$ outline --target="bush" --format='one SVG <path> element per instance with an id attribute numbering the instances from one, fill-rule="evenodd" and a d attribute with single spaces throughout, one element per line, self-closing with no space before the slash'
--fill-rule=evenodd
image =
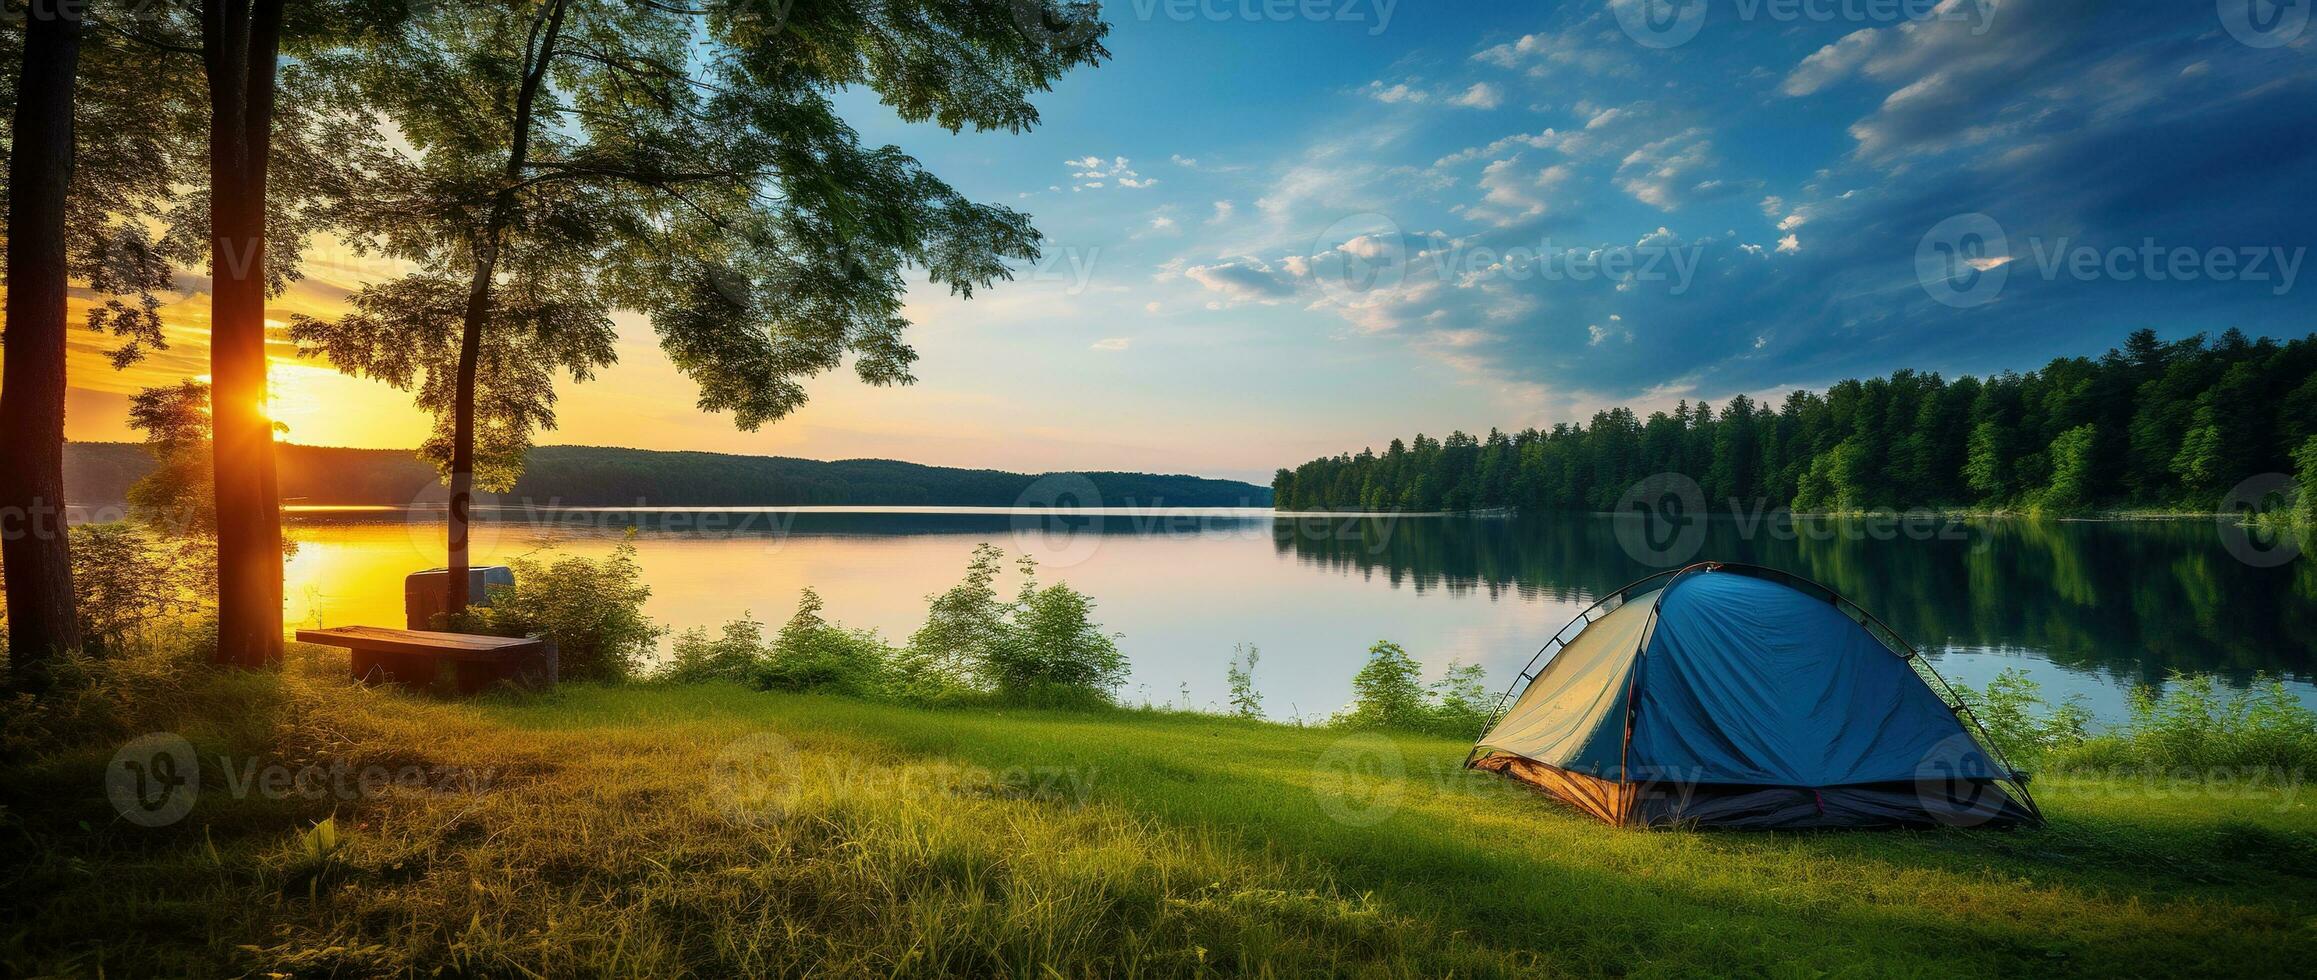
<path id="1" fill-rule="evenodd" d="M 490 589 L 490 606 L 470 607 L 467 616 L 452 623 L 460 631 L 502 636 L 546 635 L 557 643 L 563 680 L 618 682 L 634 678 L 655 655 L 658 638 L 666 631 L 643 615 L 643 607 L 651 592 L 642 580 L 632 536 L 601 562 L 572 556 L 549 561 L 525 558 L 511 562 L 517 584 Z"/>
<path id="2" fill-rule="evenodd" d="M 1433 707 L 1433 730 L 1452 737 L 1477 739 L 1483 734 L 1482 729 L 1490 719 L 1495 700 L 1487 688 L 1485 670 L 1478 665 L 1452 661 L 1441 678 L 1432 685 Z"/>
<path id="3" fill-rule="evenodd" d="M 1495 703 L 1486 686 L 1483 668 L 1453 660 L 1439 680 L 1425 686 L 1420 665 L 1397 644 L 1381 640 L 1369 650 L 1369 660 L 1353 678 L 1354 698 L 1352 705 L 1332 720 L 1335 726 L 1364 730 L 1394 730 L 1461 739 L 1479 738 Z"/>
<path id="4" fill-rule="evenodd" d="M 89 652 L 99 654 L 124 647 L 138 630 L 161 628 L 180 633 L 210 605 L 214 587 L 214 549 L 202 540 L 162 540 L 126 523 L 83 525 L 72 530 L 72 562 L 80 627 Z"/>
<path id="5" fill-rule="evenodd" d="M 705 628 L 693 628 L 679 635 L 674 643 L 671 660 L 657 676 L 676 683 L 702 683 L 712 681 L 752 682 L 758 678 L 769 660 L 769 651 L 764 643 L 762 624 L 749 617 L 725 624 L 720 635 L 711 635 Z"/>
<path id="6" fill-rule="evenodd" d="M 883 697 L 889 693 L 886 675 L 893 651 L 874 631 L 842 629 L 822 619 L 823 600 L 809 587 L 802 592 L 797 612 L 780 632 L 754 680 L 763 688 L 786 690 L 821 690 L 857 697 Z"/>
<path id="7" fill-rule="evenodd" d="M 1262 697 L 1254 686 L 1253 675 L 1260 658 L 1259 649 L 1249 644 L 1236 645 L 1227 673 L 1230 694 L 1229 701 L 1233 714 L 1240 718 L 1263 719 Z"/>
<path id="8" fill-rule="evenodd" d="M 1368 661 L 1353 678 L 1354 700 L 1351 707 L 1337 721 L 1344 727 L 1359 729 L 1393 729 L 1420 731 L 1430 728 L 1431 714 L 1426 691 L 1421 681 L 1421 666 L 1398 645 L 1388 641 L 1379 641 L 1370 648 Z"/>
<path id="9" fill-rule="evenodd" d="M 2227 690 L 2211 675 L 2173 674 L 2164 690 L 2142 685 L 2131 692 L 2126 722 L 2105 731 L 2091 734 L 2088 714 L 2073 700 L 2054 706 L 2041 697 L 2039 686 L 2022 672 L 2007 669 L 1982 692 L 1958 686 L 1995 745 L 2015 763 L 2052 769 L 2106 772 L 2255 771 L 2300 775 L 2317 767 L 2317 716 L 2280 683 L 2262 676 L 2244 690 Z"/>
<path id="10" fill-rule="evenodd" d="M 1065 584 L 1038 588 L 1035 562 L 1025 555 L 1016 560 L 1024 581 L 1013 603 L 999 601 L 995 583 L 1005 553 L 985 543 L 975 549 L 962 582 L 931 599 L 928 618 L 896 661 L 896 692 L 906 699 L 920 701 L 954 700 L 970 693 L 993 694 L 1007 702 L 1049 705 L 1112 704 L 1129 667 L 1113 638 L 1092 621 L 1093 601 Z"/>

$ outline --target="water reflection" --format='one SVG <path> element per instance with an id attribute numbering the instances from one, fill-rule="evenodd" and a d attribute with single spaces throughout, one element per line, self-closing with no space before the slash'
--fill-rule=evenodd
<path id="1" fill-rule="evenodd" d="M 1542 641 L 1599 596 L 1658 569 L 1631 558 L 1607 517 L 1520 518 L 1276 515 L 1267 510 L 1081 512 L 1043 515 L 953 509 L 551 510 L 512 508 L 487 514 L 474 534 L 478 561 L 491 564 L 545 548 L 588 557 L 608 553 L 634 526 L 651 599 L 646 614 L 676 629 L 716 626 L 746 614 L 777 625 L 791 614 L 800 588 L 815 587 L 835 620 L 903 639 L 922 622 L 926 597 L 954 583 L 974 545 L 985 541 L 1039 558 L 1047 578 L 1067 580 L 1099 601 L 1098 616 L 1135 665 L 1129 699 L 1220 707 L 1232 645 L 1254 642 L 1264 651 L 1258 682 L 1281 717 L 1317 718 L 1342 705 L 1366 648 L 1380 638 L 1401 642 L 1434 672 L 1455 658 L 1484 665 L 1499 684 L 1511 679 Z M 2317 671 L 2317 556 L 2263 569 L 2234 559 L 2209 521 L 2086 523 L 1987 521 L 1907 527 L 1849 521 L 1794 533 L 1725 518 L 1709 525 L 1696 557 L 1763 564 L 1812 578 L 1851 596 L 1935 657 L 1951 679 L 1981 685 L 2005 667 L 2026 667 L 2056 695 L 2083 694 L 2101 718 L 2122 717 L 2125 687 L 2179 670 L 2215 671 L 2241 681 L 2260 671 L 2309 681 Z M 443 530 L 439 513 L 298 513 L 292 527 L 301 547 L 288 568 L 289 620 L 298 626 L 401 623 L 401 576 L 440 563 Z M 2317 701 L 2317 688 L 2295 684 L 2305 700 Z"/>
<path id="2" fill-rule="evenodd" d="M 2277 567 L 2257 567 L 2233 558 L 2210 520 L 2066 522 L 2019 520 L 1818 520 L 1785 526 L 1724 517 L 1709 522 L 1696 558 L 1760 564 L 1809 577 L 1854 598 L 1926 650 L 2016 651 L 2067 666 L 2156 681 L 2173 669 L 2218 672 L 2242 680 L 2259 671 L 2308 680 L 2317 666 L 2317 558 L 2304 557 Z M 1275 548 L 1309 565 L 1362 576 L 1379 576 L 1406 588 L 1566 601 L 1597 596 L 1659 569 L 1630 558 L 1606 516 L 1517 519 L 1384 518 L 1328 523 L 1282 519 L 1275 527 Z"/>

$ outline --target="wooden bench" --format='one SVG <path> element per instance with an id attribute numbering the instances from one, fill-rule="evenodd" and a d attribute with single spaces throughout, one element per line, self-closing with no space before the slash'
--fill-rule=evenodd
<path id="1" fill-rule="evenodd" d="M 350 649 L 352 675 L 358 682 L 391 683 L 422 689 L 434 687 L 442 661 L 453 662 L 457 689 L 462 694 L 475 694 L 504 680 L 541 689 L 557 682 L 558 660 L 554 643 L 544 638 L 510 638 L 361 626 L 297 631 L 299 642 Z"/>

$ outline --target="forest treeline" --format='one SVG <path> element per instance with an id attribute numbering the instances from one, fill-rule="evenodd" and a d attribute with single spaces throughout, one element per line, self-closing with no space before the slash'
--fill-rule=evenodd
<path id="1" fill-rule="evenodd" d="M 1718 408 L 1702 400 L 1642 418 L 1624 406 L 1547 429 L 1394 439 L 1387 448 L 1312 460 L 1274 477 L 1276 507 L 1297 510 L 1428 511 L 1607 511 L 1646 477 L 1672 472 L 1694 478 L 1718 513 L 1728 500 L 1810 512 L 1945 507 L 2062 511 L 2121 506 L 2214 511 L 2233 488 L 2257 474 L 2281 473 L 2317 480 L 2317 334 L 2285 342 L 2249 339 L 2238 330 L 2169 341 L 2144 328 L 2101 357 L 2057 358 L 2038 371 L 1954 379 L 1912 370 L 1835 384 L 1824 392 L 1794 391 L 1778 406 L 1737 395 Z"/>
<path id="2" fill-rule="evenodd" d="M 1092 471 L 1038 483 L 1048 475 L 945 467 L 872 459 L 832 461 L 695 452 L 668 452 L 606 447 L 547 446 L 530 449 L 521 478 L 501 501 L 539 506 L 647 506 L 718 507 L 765 506 L 1014 506 L 1026 502 L 1034 505 L 1093 506 L 1095 501 L 1074 499 L 1072 489 L 1091 485 L 1105 506 L 1268 506 L 1270 492 L 1254 484 L 1189 476 Z M 439 504 L 442 497 L 437 469 L 408 451 L 331 448 L 283 444 L 277 447 L 284 499 L 300 505 L 407 506 L 420 499 Z M 114 505 L 132 498 L 131 488 L 157 465 L 147 445 L 123 443 L 73 443 L 66 451 L 66 486 L 71 502 L 84 505 Z"/>

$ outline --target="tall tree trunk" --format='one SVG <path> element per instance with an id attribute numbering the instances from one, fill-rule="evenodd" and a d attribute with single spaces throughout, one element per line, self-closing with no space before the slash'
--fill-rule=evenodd
<path id="1" fill-rule="evenodd" d="M 474 249 L 475 266 L 464 316 L 454 395 L 448 514 L 445 609 L 454 617 L 466 612 L 470 594 L 470 537 L 474 463 L 476 385 L 482 333 L 487 324 L 493 279 L 515 200 L 515 186 L 523 176 L 537 95 L 548 72 L 567 7 L 567 0 L 555 0 L 534 24 L 526 44 L 525 72 L 517 97 L 504 185 L 497 195 Z"/>
<path id="2" fill-rule="evenodd" d="M 30 691 L 45 688 L 54 656 L 80 647 L 64 507 L 63 455 L 66 372 L 67 269 L 65 215 L 74 155 L 74 91 L 82 26 L 78 5 L 62 3 L 47 7 L 35 4 L 27 23 L 12 135 L 7 234 L 4 377 L 0 377 L 0 568 L 4 568 L 12 682 Z"/>
<path id="3" fill-rule="evenodd" d="M 283 643 L 282 544 L 272 421 L 269 416 L 265 315 L 265 197 L 283 0 L 203 0 L 204 59 L 211 101 L 212 342 L 213 438 L 219 569 L 219 663 L 252 669 L 278 664 Z"/>

